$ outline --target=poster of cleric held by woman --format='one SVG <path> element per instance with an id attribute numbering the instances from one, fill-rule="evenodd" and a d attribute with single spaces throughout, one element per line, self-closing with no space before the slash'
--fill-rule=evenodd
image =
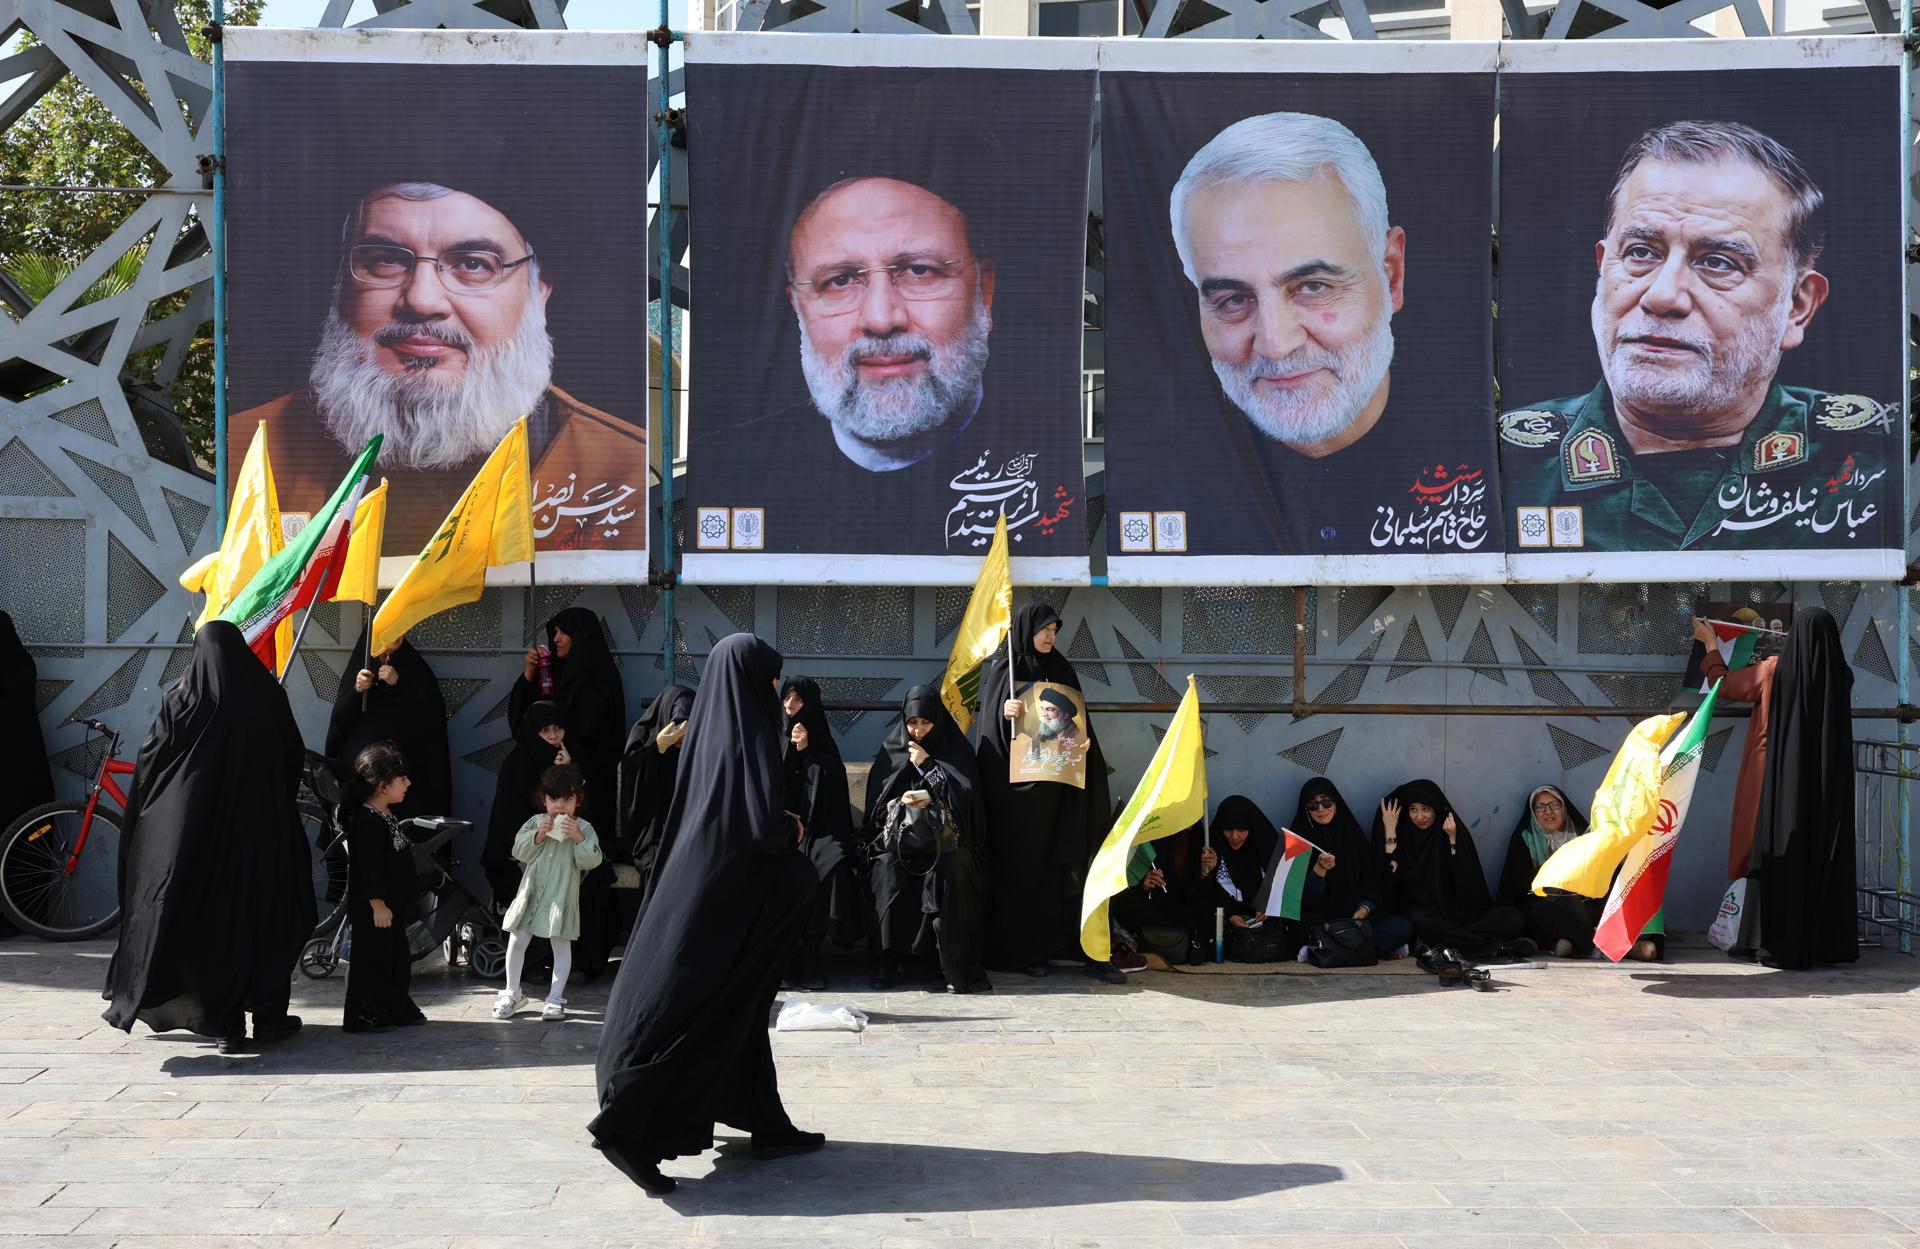
<path id="1" fill-rule="evenodd" d="M 685 571 L 692 581 L 972 583 L 1000 516 L 1005 515 L 1015 578 L 1023 584 L 1084 581 L 1089 571 L 1080 389 L 1088 162 L 1092 133 L 1094 48 L 1082 43 L 705 34 L 688 46 L 691 269 L 698 281 L 692 331 Z"/>
<path id="2" fill-rule="evenodd" d="M 528 416 L 534 523 L 542 581 L 644 580 L 648 537 L 645 147 L 632 118 L 648 116 L 644 40 L 637 35 L 513 32 L 510 46 L 500 39 L 434 31 L 231 31 L 228 36 L 227 204 L 230 348 L 228 455 L 236 471 L 257 431 L 264 427 L 282 515 L 296 523 L 320 508 L 370 435 L 384 438 L 376 475 L 390 481 L 383 581 L 390 585 L 432 536 L 486 458 L 519 418 Z"/>
<path id="3" fill-rule="evenodd" d="M 1601 577 L 1817 579 L 1899 577 L 1903 566 L 1905 446 L 1901 238 L 1901 102 L 1897 41 L 1834 39 L 1809 50 L 1796 41 L 1739 41 L 1745 48 L 1650 45 L 1641 72 L 1603 72 L 1599 45 L 1565 45 L 1543 59 L 1514 44 L 1502 82 L 1500 453 L 1513 573 L 1521 579 L 1576 567 Z"/>
<path id="4" fill-rule="evenodd" d="M 1119 583 L 1501 580 L 1504 544 L 1493 428 L 1490 254 L 1494 97 L 1492 54 L 1485 45 L 1423 47 L 1419 73 L 1387 47 L 1210 44 L 1209 71 L 1184 48 L 1139 44 L 1107 51 L 1101 83 L 1106 247 L 1106 508 L 1111 579 Z"/>

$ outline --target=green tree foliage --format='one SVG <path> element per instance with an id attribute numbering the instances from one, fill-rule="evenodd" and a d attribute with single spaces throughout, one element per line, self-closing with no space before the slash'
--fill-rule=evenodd
<path id="1" fill-rule="evenodd" d="M 153 186 L 164 180 L 166 171 L 115 118 L 107 105 L 70 74 L 48 91 L 16 124 L 0 134 L 0 174 L 5 182 L 36 187 L 87 186 Z M 35 190 L 0 192 L 0 269 L 32 300 L 38 300 L 93 251 L 143 202 L 143 195 Z M 195 453 L 210 464 L 213 439 L 213 391 L 211 323 L 202 326 L 170 391 L 172 406 Z M 210 20 L 211 0 L 176 0 L 175 14 L 192 54 L 205 62 L 211 59 L 210 44 L 202 29 Z M 83 303 L 107 296 L 132 278 L 148 245 L 171 249 L 177 240 L 153 240 L 118 259 L 109 274 L 88 291 Z M 151 383 L 162 354 L 158 349 L 138 353 L 126 363 L 125 381 Z M 265 0 L 226 0 L 225 22 L 235 26 L 257 25 Z M 149 321 L 166 317 L 185 306 L 185 293 L 156 302 L 146 311 Z M 22 34 L 20 48 L 35 46 L 30 32 Z M 190 215 L 188 232 L 198 233 L 199 221 Z M 159 107 L 180 107 L 169 97 Z"/>

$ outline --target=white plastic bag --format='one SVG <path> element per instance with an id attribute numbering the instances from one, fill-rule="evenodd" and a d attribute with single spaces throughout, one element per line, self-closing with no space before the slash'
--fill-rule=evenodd
<path id="1" fill-rule="evenodd" d="M 1732 883 L 1724 896 L 1717 915 L 1707 934 L 1710 944 L 1724 951 L 1733 950 L 1737 945 L 1742 925 L 1742 917 L 1745 906 L 1748 881 L 1744 876 Z"/>
<path id="2" fill-rule="evenodd" d="M 781 1006 L 775 1027 L 777 1031 L 799 1032 L 822 1031 L 848 1031 L 857 1033 L 865 1030 L 869 1018 L 857 1008 L 847 1005 L 818 1005 L 800 1000 L 788 1000 Z"/>

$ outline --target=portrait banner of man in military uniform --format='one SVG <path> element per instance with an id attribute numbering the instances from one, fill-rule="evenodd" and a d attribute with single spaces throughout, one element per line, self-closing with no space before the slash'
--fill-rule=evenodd
<path id="1" fill-rule="evenodd" d="M 1088 575 L 1088 512 L 1082 460 L 1081 367 L 1087 192 L 1096 48 L 1087 42 L 706 33 L 688 44 L 692 315 L 685 572 L 701 582 L 972 584 L 1002 514 L 1018 583 L 1083 583 Z"/>
<path id="2" fill-rule="evenodd" d="M 1503 78 L 1499 279 L 1500 458 L 1513 572 L 1520 579 L 1776 578 L 1786 580 L 1899 576 L 1905 462 L 1900 147 L 1903 119 L 1896 40 L 1848 38 L 1806 41 L 1686 41 L 1644 46 L 1630 73 L 1601 43 L 1557 47 L 1544 55 L 1516 45 Z"/>
<path id="3" fill-rule="evenodd" d="M 228 455 L 234 465 L 264 427 L 283 520 L 291 530 L 321 506 L 371 434 L 384 437 L 376 475 L 390 482 L 381 580 L 390 586 L 424 546 L 491 451 L 522 416 L 528 419 L 539 579 L 581 583 L 645 580 L 648 560 L 646 153 L 639 128 L 650 114 L 644 37 L 601 33 L 233 30 L 228 41 L 227 270 L 230 278 Z M 498 570 L 503 581 L 525 578 L 518 568 Z"/>
<path id="4" fill-rule="evenodd" d="M 1375 44 L 1212 43 L 1203 58 L 1179 42 L 1146 41 L 1105 49 L 1101 84 L 1105 243 L 1104 422 L 1110 576 L 1116 584 L 1498 581 L 1503 577 L 1505 540 L 1492 430 L 1491 264 L 1494 54 L 1488 46 L 1422 45 L 1416 73 L 1402 50 Z"/>

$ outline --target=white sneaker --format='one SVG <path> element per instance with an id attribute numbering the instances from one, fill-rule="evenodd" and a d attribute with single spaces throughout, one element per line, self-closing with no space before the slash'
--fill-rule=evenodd
<path id="1" fill-rule="evenodd" d="M 492 1010 L 493 1017 L 502 1020 L 510 1019 L 519 1008 L 527 1003 L 527 998 L 517 995 L 503 989 L 498 995 Z"/>
<path id="2" fill-rule="evenodd" d="M 565 1013 L 565 999 L 561 1000 L 547 1000 L 544 1005 L 541 1016 L 543 1021 L 552 1022 L 564 1019 Z"/>

